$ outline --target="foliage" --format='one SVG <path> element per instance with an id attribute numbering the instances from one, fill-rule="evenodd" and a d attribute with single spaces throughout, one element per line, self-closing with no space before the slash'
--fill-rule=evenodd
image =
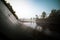
<path id="1" fill-rule="evenodd" d="M 42 12 L 41 18 L 42 16 L 43 20 L 46 16 L 46 12 Z"/>
<path id="2" fill-rule="evenodd" d="M 48 18 L 49 26 L 50 29 L 54 31 L 59 32 L 60 28 L 60 10 L 59 10 L 53 9 L 55 10 L 52 10 Z"/>

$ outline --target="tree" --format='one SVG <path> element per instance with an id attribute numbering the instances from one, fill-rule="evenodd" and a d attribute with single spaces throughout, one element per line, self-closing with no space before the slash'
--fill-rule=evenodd
<path id="1" fill-rule="evenodd" d="M 38 19 L 38 15 L 36 15 L 37 20 Z"/>
<path id="2" fill-rule="evenodd" d="M 52 10 L 51 11 L 51 12 L 49 16 L 50 17 L 55 17 L 56 13 L 56 11 L 58 10 L 54 9 Z"/>
<path id="3" fill-rule="evenodd" d="M 43 20 L 46 16 L 46 12 L 42 12 L 41 18 L 42 16 Z"/>
<path id="4" fill-rule="evenodd" d="M 60 33 L 59 29 L 60 31 L 60 10 L 53 9 L 55 10 L 52 10 L 48 18 L 49 22 L 48 20 L 49 24 L 49 28 L 51 31 L 55 31 L 59 33 Z"/>

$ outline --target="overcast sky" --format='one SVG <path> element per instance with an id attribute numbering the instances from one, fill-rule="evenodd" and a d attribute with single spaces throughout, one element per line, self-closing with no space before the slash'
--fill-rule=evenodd
<path id="1" fill-rule="evenodd" d="M 19 18 L 31 18 L 32 16 L 32 18 L 36 16 L 34 15 L 41 15 L 41 14 L 44 10 L 47 14 L 48 15 L 52 9 L 58 9 L 56 10 L 60 9 L 60 0 L 5 0 L 8 1 L 10 3 L 15 11 Z"/>

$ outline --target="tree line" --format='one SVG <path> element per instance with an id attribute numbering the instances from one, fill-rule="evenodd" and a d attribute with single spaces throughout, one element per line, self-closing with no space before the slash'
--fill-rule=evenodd
<path id="1" fill-rule="evenodd" d="M 38 22 L 39 23 L 39 25 L 46 27 L 45 26 L 48 27 L 51 31 L 54 31 L 60 33 L 59 29 L 60 30 L 60 10 L 56 10 L 56 9 L 51 10 L 50 14 L 49 14 L 49 16 L 46 18 L 46 12 L 42 12 L 41 18 L 36 19 L 37 21 L 40 21 Z M 36 18 L 37 18 L 37 15 L 36 15 Z M 45 22 L 44 25 L 43 22 Z M 41 25 L 42 23 L 43 25 Z M 43 18 L 41 19 L 41 18 Z"/>

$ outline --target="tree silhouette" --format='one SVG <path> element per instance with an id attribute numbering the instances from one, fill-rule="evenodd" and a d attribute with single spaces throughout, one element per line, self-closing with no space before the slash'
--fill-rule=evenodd
<path id="1" fill-rule="evenodd" d="M 53 11 L 52 9 L 49 17 L 52 17 L 56 15 L 56 9 L 53 9 Z"/>
<path id="2" fill-rule="evenodd" d="M 42 12 L 41 18 L 42 16 L 43 20 L 46 16 L 46 12 Z"/>
<path id="3" fill-rule="evenodd" d="M 49 24 L 50 28 L 49 26 L 50 30 L 55 31 L 60 33 L 59 31 L 60 29 L 60 10 L 57 10 L 53 9 L 50 14 L 48 20 L 49 20 Z"/>
<path id="4" fill-rule="evenodd" d="M 38 19 L 38 15 L 36 15 L 37 20 Z"/>

